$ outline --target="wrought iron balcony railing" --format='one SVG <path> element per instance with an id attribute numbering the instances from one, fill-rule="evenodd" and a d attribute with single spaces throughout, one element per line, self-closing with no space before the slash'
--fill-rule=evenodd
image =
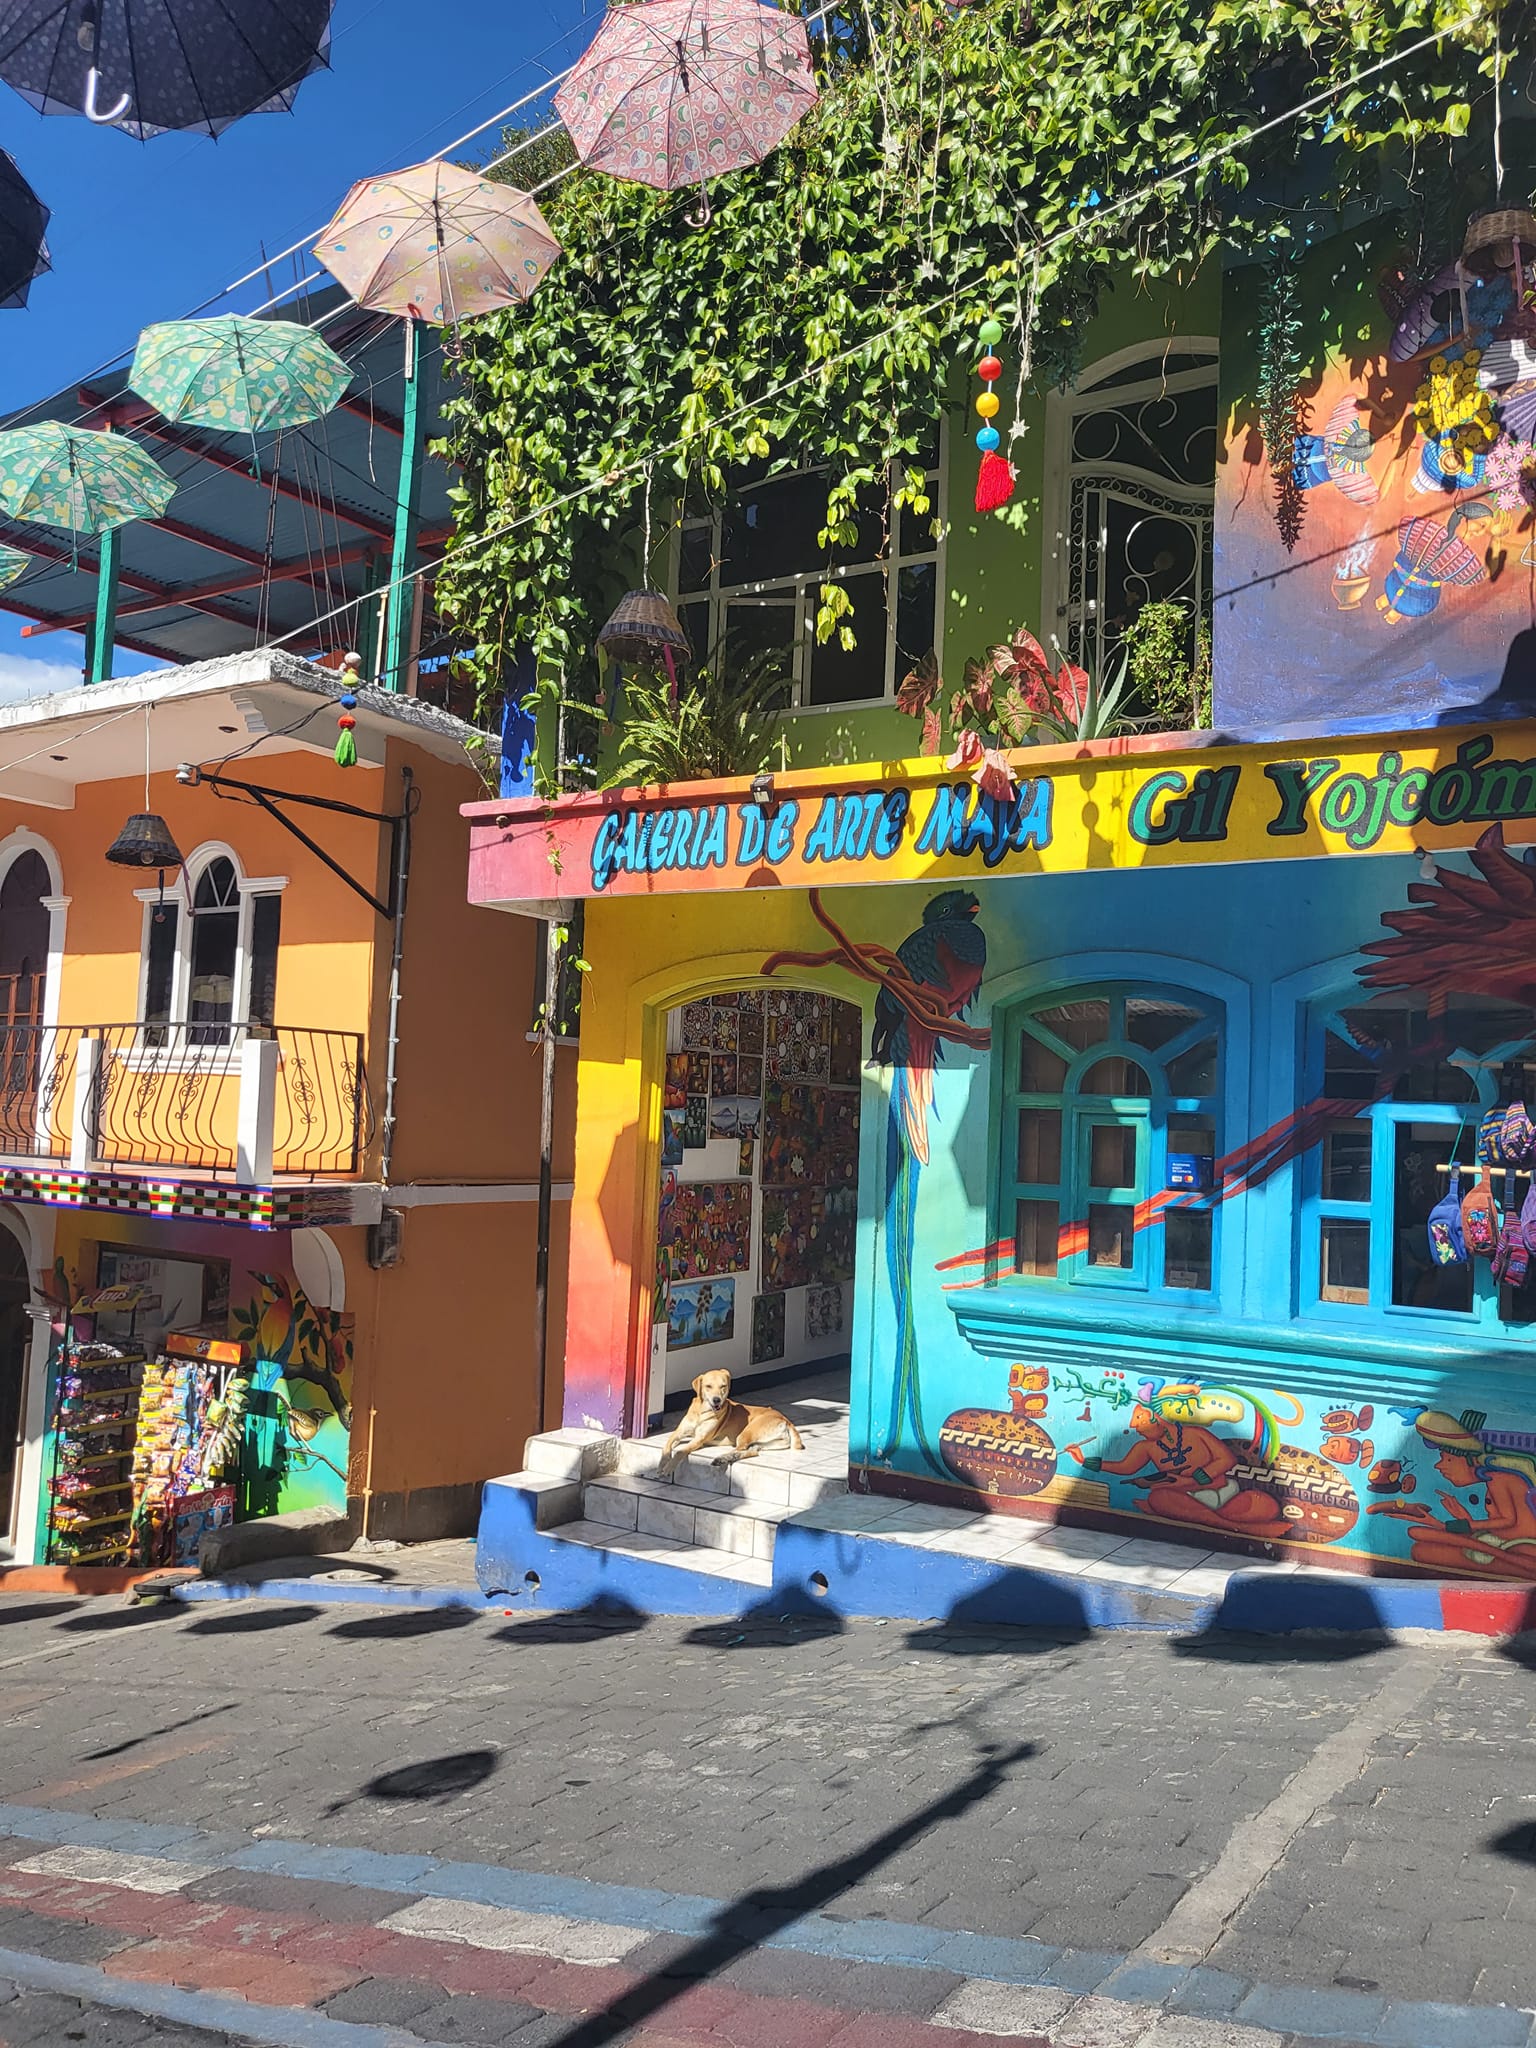
<path id="1" fill-rule="evenodd" d="M 44 1026 L 0 1021 L 0 1156 L 16 1160 L 49 1160 L 80 1169 L 150 1167 L 232 1179 L 242 1185 L 260 1185 L 276 1177 L 345 1178 L 360 1176 L 373 1132 L 373 1113 L 359 1033 L 218 1023 Z"/>

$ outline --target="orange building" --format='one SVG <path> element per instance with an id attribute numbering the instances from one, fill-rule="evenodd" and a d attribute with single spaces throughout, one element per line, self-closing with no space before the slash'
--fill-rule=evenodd
<path id="1" fill-rule="evenodd" d="M 531 1360 L 540 1160 L 540 1051 L 533 1034 L 544 957 L 535 927 L 480 918 L 463 899 L 464 801 L 483 795 L 484 736 L 417 698 L 359 691 L 356 767 L 337 767 L 336 676 L 281 654 L 260 653 L 114 682 L 0 709 L 0 1560 L 123 1562 L 127 1519 L 72 1514 L 101 1535 L 56 1540 L 61 1488 L 118 1511 L 123 1467 L 61 1478 L 61 1353 L 81 1335 L 154 1360 L 176 1332 L 184 1355 L 233 1343 L 248 1369 L 261 1484 L 245 1486 L 240 1513 L 289 1517 L 295 1549 L 341 1532 L 414 1539 L 473 1530 L 481 1480 L 511 1464 L 541 1420 Z M 149 814 L 164 822 L 180 862 L 135 871 L 107 860 L 129 819 Z M 570 1165 L 553 1155 L 553 1285 L 559 1294 Z M 545 1413 L 558 1414 L 559 1298 Z M 121 1288 L 91 1320 L 81 1303 Z M 563 1071 L 557 1131 L 570 1124 Z"/>

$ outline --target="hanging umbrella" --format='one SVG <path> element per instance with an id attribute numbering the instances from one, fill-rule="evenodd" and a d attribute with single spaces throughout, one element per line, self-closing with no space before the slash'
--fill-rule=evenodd
<path id="1" fill-rule="evenodd" d="M 772 151 L 818 97 L 804 20 L 750 0 L 638 0 L 610 9 L 595 38 L 554 100 L 579 157 L 594 169 L 668 190 L 697 182 L 706 188 L 699 224 L 708 220 L 707 179 L 758 162 Z"/>
<path id="2" fill-rule="evenodd" d="M 30 565 L 31 557 L 19 550 L 0 545 L 0 588 L 4 588 L 15 582 Z"/>
<path id="3" fill-rule="evenodd" d="M 0 150 L 0 308 L 24 308 L 32 280 L 52 267 L 44 238 L 50 215 L 9 155 Z"/>
<path id="4" fill-rule="evenodd" d="M 177 489 L 174 480 L 136 443 L 122 435 L 81 429 L 57 421 L 0 432 L 0 512 L 12 519 L 62 528 L 76 533 L 99 534 L 135 520 L 159 518 Z"/>
<path id="5" fill-rule="evenodd" d="M 440 324 L 452 324 L 529 297 L 561 249 L 535 201 L 517 189 L 435 161 L 355 185 L 313 251 L 360 306 Z"/>
<path id="6" fill-rule="evenodd" d="M 141 333 L 130 375 L 130 388 L 168 419 L 235 433 L 255 434 L 264 430 L 296 427 L 321 418 L 335 407 L 351 382 L 353 372 L 312 329 L 292 322 L 267 321 L 236 315 L 156 324 Z"/>
<path id="7" fill-rule="evenodd" d="M 168 130 L 200 131 L 212 136 L 254 111 L 288 110 L 303 79 L 327 63 L 332 0 L 0 0 L 0 76 L 44 114 L 83 113 L 95 123 L 117 126 L 141 139 Z"/>

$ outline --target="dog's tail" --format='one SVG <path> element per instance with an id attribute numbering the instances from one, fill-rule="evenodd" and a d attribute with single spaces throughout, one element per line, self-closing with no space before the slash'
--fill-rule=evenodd
<path id="1" fill-rule="evenodd" d="M 800 1433 L 792 1422 L 788 1422 L 787 1426 L 791 1447 L 797 1451 L 804 1450 L 804 1443 Z"/>

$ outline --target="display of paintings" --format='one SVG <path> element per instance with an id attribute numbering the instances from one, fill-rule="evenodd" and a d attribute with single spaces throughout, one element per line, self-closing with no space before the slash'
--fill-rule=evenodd
<path id="1" fill-rule="evenodd" d="M 711 1013 L 711 1044 L 716 1051 L 733 1052 L 738 1047 L 739 1017 L 735 1008 L 715 1007 Z"/>
<path id="2" fill-rule="evenodd" d="M 708 1050 L 712 1042 L 712 1011 L 709 1003 L 702 1001 L 685 1004 L 682 1010 L 681 1031 L 683 1047 L 689 1051 Z"/>
<path id="3" fill-rule="evenodd" d="M 851 1191 L 799 1187 L 765 1190 L 763 1199 L 761 1285 L 766 1293 L 808 1285 L 832 1285 L 853 1277 L 856 1201 Z"/>
<path id="4" fill-rule="evenodd" d="M 762 1092 L 764 1062 L 760 1056 L 737 1055 L 737 1093 L 746 1096 L 760 1096 Z"/>
<path id="5" fill-rule="evenodd" d="M 762 1106 L 760 1096 L 711 1096 L 710 1137 L 742 1139 L 755 1139 L 761 1126 Z"/>
<path id="6" fill-rule="evenodd" d="M 671 1281 L 706 1278 L 745 1270 L 750 1263 L 752 1204 L 752 1187 L 740 1181 L 678 1183 L 661 1211 L 659 1235 L 667 1273 Z"/>
<path id="7" fill-rule="evenodd" d="M 689 1095 L 686 1099 L 683 1129 L 683 1142 L 685 1149 L 700 1149 L 708 1142 L 708 1097 L 704 1095 Z"/>
<path id="8" fill-rule="evenodd" d="M 738 1093 L 738 1062 L 734 1054 L 716 1052 L 711 1058 L 709 1064 L 709 1088 L 711 1096 L 733 1096 Z"/>
<path id="9" fill-rule="evenodd" d="M 834 1086 L 857 1085 L 862 1047 L 862 1014 L 852 1004 L 834 1003 L 829 1022 L 829 1078 Z"/>
<path id="10" fill-rule="evenodd" d="M 771 1362 L 785 1357 L 786 1335 L 785 1295 L 781 1292 L 755 1295 L 752 1306 L 751 1363 L 757 1365 Z"/>
<path id="11" fill-rule="evenodd" d="M 665 1069 L 664 1106 L 669 1109 L 683 1109 L 686 1103 L 690 1065 L 689 1053 L 668 1054 Z"/>
<path id="12" fill-rule="evenodd" d="M 805 1336 L 808 1341 L 813 1342 L 840 1336 L 844 1326 L 844 1300 L 842 1286 L 808 1287 L 805 1298 Z"/>
<path id="13" fill-rule="evenodd" d="M 853 1187 L 858 1179 L 858 1092 L 778 1082 L 769 1082 L 765 1091 L 763 1129 L 763 1180 L 765 1186 Z"/>
<path id="14" fill-rule="evenodd" d="M 754 1172 L 755 1148 L 752 1139 L 745 1139 L 740 1142 L 738 1157 L 738 1172 L 741 1176 L 750 1178 Z"/>
<path id="15" fill-rule="evenodd" d="M 682 1164 L 684 1148 L 684 1130 L 686 1111 L 682 1108 L 666 1107 L 663 1112 L 663 1137 L 662 1160 L 664 1167 L 676 1167 Z"/>
<path id="16" fill-rule="evenodd" d="M 738 1018 L 738 1051 L 743 1054 L 761 1055 L 765 1042 L 763 1013 L 760 1007 L 752 1010 L 742 1009 Z"/>
<path id="17" fill-rule="evenodd" d="M 673 1285 L 668 1292 L 668 1350 L 684 1349 L 728 1340 L 734 1336 L 735 1282 L 730 1279 L 712 1279 Z"/>

